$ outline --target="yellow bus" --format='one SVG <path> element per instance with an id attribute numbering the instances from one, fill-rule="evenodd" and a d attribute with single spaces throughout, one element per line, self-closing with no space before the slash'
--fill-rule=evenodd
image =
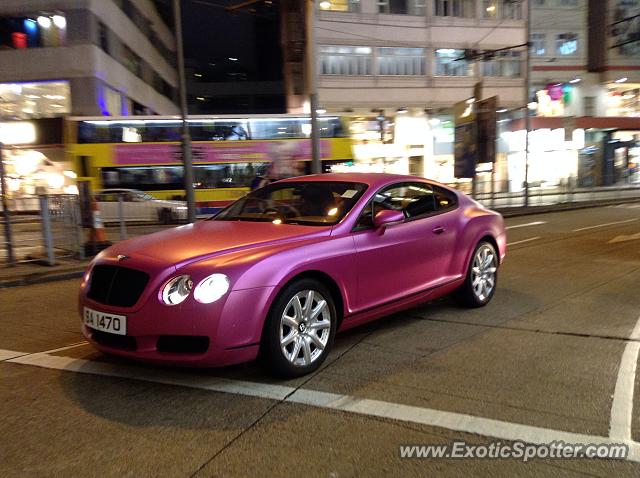
<path id="1" fill-rule="evenodd" d="M 192 140 L 196 202 L 200 213 L 209 213 L 246 194 L 275 159 L 286 159 L 299 166 L 299 174 L 310 173 L 311 145 L 309 138 L 311 127 L 309 116 L 283 115 L 253 115 L 249 116 L 191 116 L 187 119 Z M 174 116 L 131 117 L 71 117 L 66 127 L 68 154 L 79 180 L 91 181 L 92 190 L 107 189 L 135 189 L 144 191 L 159 199 L 184 199 L 180 140 L 181 134 L 181 120 Z M 319 121 L 323 170 L 327 171 L 334 165 L 352 161 L 352 150 L 347 128 L 338 116 L 320 116 Z"/>

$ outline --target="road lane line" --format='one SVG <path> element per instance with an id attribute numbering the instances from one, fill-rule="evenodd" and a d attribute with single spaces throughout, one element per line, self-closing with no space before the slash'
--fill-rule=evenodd
<path id="1" fill-rule="evenodd" d="M 532 238 L 531 238 L 523 240 L 510 243 L 507 244 L 507 246 L 512 246 L 516 245 L 530 242 L 541 239 L 541 237 L 534 237 Z"/>
<path id="2" fill-rule="evenodd" d="M 618 221 L 602 224 L 591 226 L 575 229 L 571 232 L 579 232 L 608 226 L 622 224 L 638 221 L 638 217 L 633 219 L 626 220 L 620 221 Z"/>
<path id="3" fill-rule="evenodd" d="M 40 352 L 36 352 L 39 354 L 50 354 L 67 350 L 75 348 L 86 345 L 90 345 L 88 341 L 84 341 L 76 343 L 63 347 L 44 351 Z"/>
<path id="4" fill-rule="evenodd" d="M 21 356 L 28 355 L 28 353 L 9 350 L 0 350 L 0 362 L 5 361 Z"/>
<path id="5" fill-rule="evenodd" d="M 396 420 L 511 441 L 520 441 L 536 444 L 549 444 L 553 442 L 581 443 L 624 444 L 629 445 L 629 455 L 626 460 L 640 463 L 640 443 L 629 440 L 622 441 L 611 437 L 605 437 L 544 428 L 457 413 L 351 396 L 294 387 L 204 376 L 191 375 L 180 370 L 170 371 L 163 369 L 145 368 L 134 365 L 119 365 L 73 358 L 36 353 L 9 359 L 10 363 L 64 371 L 136 380 L 275 400 L 365 416 Z"/>
<path id="6" fill-rule="evenodd" d="M 638 357 L 640 350 L 640 318 L 639 318 L 629 338 L 629 341 L 625 347 L 620 364 L 612 403 L 609 435 L 612 439 L 631 440 L 632 434 L 634 390 Z"/>
<path id="7" fill-rule="evenodd" d="M 276 400 L 282 400 L 296 390 L 292 387 L 267 384 L 214 377 L 203 377 L 182 372 L 178 369 L 172 371 L 136 366 L 120 365 L 39 353 L 20 356 L 6 362 L 50 369 L 144 381 L 226 393 L 251 396 Z"/>
<path id="8" fill-rule="evenodd" d="M 524 224 L 521 224 L 509 226 L 506 227 L 507 230 L 521 228 L 533 226 L 548 224 L 547 223 L 546 221 L 537 221 L 535 222 L 528 223 Z"/>

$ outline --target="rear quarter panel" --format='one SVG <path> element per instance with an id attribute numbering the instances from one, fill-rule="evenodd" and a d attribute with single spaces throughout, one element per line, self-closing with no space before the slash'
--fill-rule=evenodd
<path id="1" fill-rule="evenodd" d="M 461 219 L 463 223 L 458 243 L 459 253 L 455 255 L 454 262 L 452 266 L 453 270 L 462 275 L 466 274 L 467 268 L 476 245 L 485 237 L 490 237 L 497 244 L 501 264 L 506 254 L 506 235 L 503 217 L 498 213 L 485 208 L 465 196 L 461 196 L 460 207 Z"/>

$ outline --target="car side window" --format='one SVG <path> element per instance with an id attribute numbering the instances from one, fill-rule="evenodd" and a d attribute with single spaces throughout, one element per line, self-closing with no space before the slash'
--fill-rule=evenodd
<path id="1" fill-rule="evenodd" d="M 439 211 L 443 211 L 455 208 L 457 205 L 457 198 L 454 193 L 450 192 L 443 188 L 437 186 L 433 186 L 436 208 Z"/>
<path id="2" fill-rule="evenodd" d="M 369 229 L 373 227 L 373 218 L 380 211 L 385 209 L 398 210 L 402 211 L 408 220 L 415 219 L 454 208 L 457 204 L 456 195 L 442 188 L 425 183 L 417 182 L 415 183 L 401 183 L 386 187 L 377 193 L 371 201 L 364 208 L 354 230 Z"/>

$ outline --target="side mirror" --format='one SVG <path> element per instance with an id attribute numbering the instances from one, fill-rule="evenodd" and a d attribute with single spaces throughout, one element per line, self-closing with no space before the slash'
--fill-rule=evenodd
<path id="1" fill-rule="evenodd" d="M 383 210 L 378 212 L 375 216 L 373 221 L 376 228 L 379 228 L 404 221 L 405 217 L 403 211 L 391 210 Z"/>

